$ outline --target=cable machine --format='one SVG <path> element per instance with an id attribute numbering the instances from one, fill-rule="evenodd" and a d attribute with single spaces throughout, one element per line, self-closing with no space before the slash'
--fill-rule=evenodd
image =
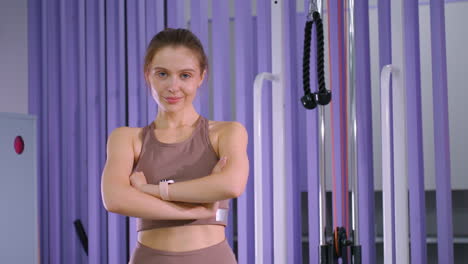
<path id="1" fill-rule="evenodd" d="M 326 180 L 325 175 L 326 169 L 325 154 L 325 121 L 324 108 L 331 102 L 332 96 L 331 91 L 326 89 L 324 63 L 324 42 L 323 25 L 321 16 L 322 10 L 322 0 L 317 1 L 311 0 L 309 3 L 309 9 L 305 26 L 303 62 L 303 83 L 304 95 L 301 99 L 302 104 L 306 109 L 310 110 L 318 108 L 319 122 L 319 166 L 320 188 L 319 192 L 320 210 L 320 263 L 324 264 L 337 263 L 340 258 L 343 264 L 352 263 L 357 264 L 361 264 L 361 247 L 359 243 L 358 220 L 358 208 L 357 204 L 358 190 L 358 186 L 356 176 L 356 129 L 354 86 L 354 69 L 353 65 L 354 47 L 354 38 L 353 0 L 349 0 L 350 14 L 350 25 L 349 50 L 350 62 L 348 66 L 351 87 L 350 91 L 351 105 L 351 123 L 352 128 L 350 144 L 351 154 L 352 202 L 352 230 L 346 230 L 346 227 L 337 227 L 333 228 L 327 225 L 326 216 Z M 316 75 L 318 90 L 313 93 L 310 88 L 310 58 L 312 34 L 312 28 L 315 23 L 316 41 Z M 347 250 L 351 248 L 350 255 Z"/>

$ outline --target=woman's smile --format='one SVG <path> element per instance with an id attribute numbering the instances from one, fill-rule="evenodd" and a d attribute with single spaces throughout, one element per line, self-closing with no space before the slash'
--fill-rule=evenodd
<path id="1" fill-rule="evenodd" d="M 167 102 L 170 104 L 175 104 L 179 102 L 183 97 L 164 97 L 164 98 L 166 101 Z"/>

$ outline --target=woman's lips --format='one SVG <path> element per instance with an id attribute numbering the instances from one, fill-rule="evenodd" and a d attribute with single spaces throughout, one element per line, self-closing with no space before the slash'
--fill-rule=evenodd
<path id="1" fill-rule="evenodd" d="M 170 104 L 175 104 L 181 100 L 183 98 L 181 97 L 165 97 L 165 100 Z"/>

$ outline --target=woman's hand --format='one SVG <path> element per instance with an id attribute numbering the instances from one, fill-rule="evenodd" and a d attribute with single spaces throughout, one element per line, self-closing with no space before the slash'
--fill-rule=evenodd
<path id="1" fill-rule="evenodd" d="M 203 219 L 210 218 L 216 216 L 217 211 L 219 207 L 219 202 L 211 203 L 202 203 L 204 204 L 197 203 L 175 202 L 170 202 L 180 207 L 185 209 L 191 215 L 191 219 Z"/>
<path id="2" fill-rule="evenodd" d="M 201 205 L 197 208 L 199 209 L 197 213 L 198 215 L 197 219 L 212 218 L 210 217 L 216 216 L 217 211 L 219 207 L 219 202 L 214 202 L 216 203 L 199 204 Z"/>
<path id="3" fill-rule="evenodd" d="M 226 164 L 227 160 L 227 157 L 222 157 L 217 163 L 213 169 L 211 174 L 220 173 Z"/>
<path id="4" fill-rule="evenodd" d="M 144 176 L 143 172 L 135 172 L 131 174 L 130 178 L 130 182 L 133 187 L 141 191 L 141 187 L 147 183 L 146 177 Z"/>

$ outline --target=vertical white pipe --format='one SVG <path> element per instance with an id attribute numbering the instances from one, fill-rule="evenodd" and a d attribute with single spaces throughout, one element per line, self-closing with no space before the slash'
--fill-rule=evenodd
<path id="1" fill-rule="evenodd" d="M 288 263 L 287 258 L 287 247 L 286 230 L 287 226 L 286 209 L 286 176 L 290 177 L 293 175 L 286 175 L 285 164 L 285 86 L 285 57 L 284 44 L 285 40 L 284 36 L 285 26 L 286 25 L 283 13 L 285 2 L 284 0 L 276 0 L 272 2 L 271 12 L 272 38 L 272 71 L 274 75 L 278 76 L 278 81 L 273 82 L 272 87 L 273 91 L 272 96 L 272 114 L 273 118 L 272 122 L 273 136 L 273 199 L 274 208 L 273 212 L 274 222 L 274 263 Z"/>
<path id="2" fill-rule="evenodd" d="M 324 110 L 325 112 L 324 106 L 318 105 L 319 117 L 319 131 L 320 135 L 319 146 L 319 178 L 320 182 L 319 197 L 319 204 L 320 218 L 319 222 L 320 230 L 320 245 L 325 245 L 327 244 L 325 232 L 326 222 L 326 161 L 325 138 L 325 115 Z"/>
<path id="3" fill-rule="evenodd" d="M 408 195 L 407 158 L 406 143 L 407 139 L 406 130 L 406 94 L 401 85 L 402 83 L 401 72 L 398 68 L 388 65 L 383 68 L 381 75 L 381 114 L 382 118 L 381 122 L 382 126 L 382 174 L 383 196 L 383 202 L 384 248 L 384 263 L 394 264 L 396 260 L 393 259 L 393 250 L 395 250 L 395 256 L 398 256 L 398 263 L 406 264 L 409 263 L 409 226 Z M 394 139 L 394 196 L 391 191 L 391 159 L 392 155 L 390 145 L 390 128 L 393 124 L 395 136 Z M 390 119 L 390 96 L 393 96 L 394 108 L 393 106 L 394 118 L 393 123 Z M 392 224 L 392 211 L 395 212 L 395 232 L 393 235 Z M 390 94 L 390 76 L 393 72 L 393 94 Z M 391 246 L 395 240 L 395 249 Z M 392 201 L 394 198 L 394 207 L 392 207 Z"/>
<path id="4" fill-rule="evenodd" d="M 253 107 L 254 113 L 254 208 L 255 212 L 254 216 L 255 226 L 255 263 L 263 264 L 263 255 L 264 251 L 263 242 L 263 171 L 262 138 L 262 112 L 261 114 L 262 106 L 262 84 L 264 79 L 271 80 L 276 80 L 275 76 L 270 73 L 261 73 L 256 76 L 254 83 L 254 103 Z"/>
<path id="5" fill-rule="evenodd" d="M 350 112 L 349 121 L 349 126 L 351 130 L 349 141 L 349 163 L 351 183 L 352 207 L 352 230 L 354 230 L 354 244 L 360 244 L 359 239 L 359 212 L 358 201 L 359 187 L 357 177 L 357 132 L 356 109 L 355 69 L 355 39 L 354 6 L 354 0 L 348 0 L 349 35 L 348 40 L 348 59 L 349 89 L 350 105 L 349 114 Z"/>
<path id="6" fill-rule="evenodd" d="M 394 264 L 392 241 L 394 240 L 392 226 L 392 213 L 393 209 L 392 204 L 393 199 L 391 189 L 391 152 L 390 129 L 391 125 L 390 114 L 390 78 L 392 70 L 391 64 L 383 67 L 381 74 L 381 122 L 382 144 L 382 172 L 383 216 L 383 232 L 384 254 L 384 264 Z"/>
<path id="7" fill-rule="evenodd" d="M 399 71 L 394 71 L 393 82 L 393 91 L 394 105 L 394 120 L 393 124 L 395 137 L 394 138 L 394 167 L 395 227 L 395 256 L 398 256 L 398 263 L 406 264 L 409 263 L 409 224 L 408 195 L 406 153 L 406 97 L 404 93 L 406 89 L 404 81 L 405 79 L 405 69 L 404 56 L 405 52 L 404 37 L 404 31 L 405 23 L 403 14 L 404 0 L 395 0 L 391 2 L 392 60 L 392 66 Z"/>
<path id="8" fill-rule="evenodd" d="M 400 71 L 396 71 L 394 74 L 393 83 L 393 91 L 394 119 L 393 123 L 395 136 L 394 139 L 394 191 L 395 200 L 394 204 L 395 208 L 395 255 L 398 256 L 398 263 L 406 264 L 409 263 L 409 216 L 408 193 L 407 159 L 407 151 L 406 108 L 406 93 L 401 85 L 403 81 L 400 75 Z"/>

